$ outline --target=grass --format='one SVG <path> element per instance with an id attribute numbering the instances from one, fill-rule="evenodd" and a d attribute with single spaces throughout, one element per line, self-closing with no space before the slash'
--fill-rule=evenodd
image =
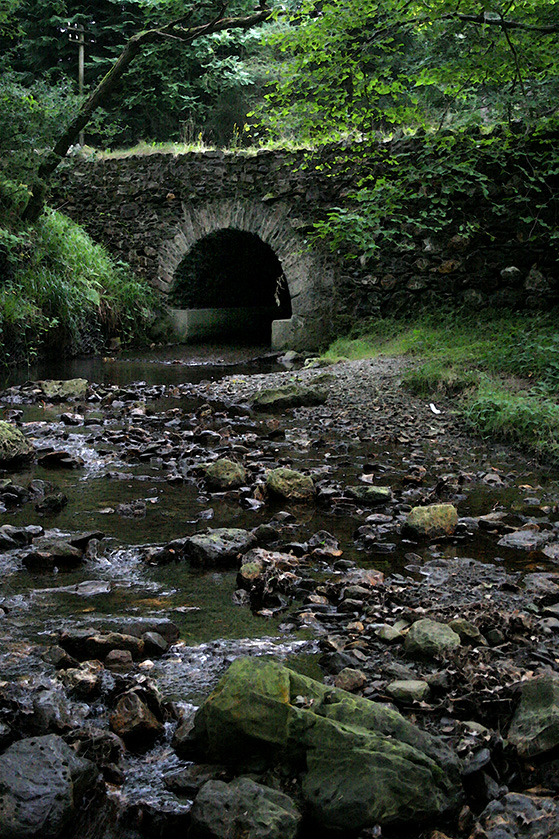
<path id="1" fill-rule="evenodd" d="M 152 292 L 146 284 L 135 277 L 124 264 L 115 262 L 101 246 L 94 244 L 82 228 L 59 212 L 47 209 L 35 225 L 24 226 L 6 213 L 0 213 L 0 272 L 5 276 L 0 291 L 0 363 L 29 362 L 49 351 L 70 355 L 100 350 L 109 338 L 120 338 L 123 343 L 141 340 L 146 334 L 153 304 Z"/>
<path id="2" fill-rule="evenodd" d="M 404 382 L 410 390 L 425 397 L 452 396 L 467 425 L 479 434 L 513 443 L 559 462 L 559 310 L 546 313 L 517 313 L 489 312 L 474 316 L 458 312 L 422 314 L 414 322 L 392 319 L 384 319 L 359 325 L 350 336 L 336 340 L 325 354 L 327 358 L 345 357 L 354 359 L 386 355 L 406 355 L 417 362 L 405 375 Z"/>

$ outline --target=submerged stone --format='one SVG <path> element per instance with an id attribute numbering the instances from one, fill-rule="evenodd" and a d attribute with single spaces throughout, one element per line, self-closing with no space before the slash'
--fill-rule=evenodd
<path id="1" fill-rule="evenodd" d="M 457 805 L 460 800 L 459 761 L 443 741 L 420 730 L 391 708 L 322 684 L 271 661 L 259 659 L 237 659 L 198 712 L 195 724 L 196 739 L 212 761 L 241 764 L 255 753 L 306 766 L 302 788 L 303 796 L 315 820 L 332 829 L 357 831 L 369 826 L 394 822 L 412 822 L 432 817 Z"/>

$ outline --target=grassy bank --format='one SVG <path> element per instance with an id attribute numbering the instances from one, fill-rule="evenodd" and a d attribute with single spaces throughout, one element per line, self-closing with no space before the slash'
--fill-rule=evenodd
<path id="1" fill-rule="evenodd" d="M 459 312 L 443 314 L 423 314 L 413 321 L 385 319 L 359 325 L 351 336 L 337 340 L 325 354 L 329 357 L 365 358 L 380 354 L 412 356 L 416 362 L 405 378 L 405 384 L 414 392 L 432 400 L 441 394 L 454 397 L 456 407 L 468 425 L 477 433 L 513 443 L 559 462 L 559 310 L 547 313 L 517 313 L 487 312 L 470 316 Z"/>
<path id="2" fill-rule="evenodd" d="M 0 364 L 31 362 L 38 357 L 59 353 L 67 356 L 103 350 L 109 339 L 119 338 L 122 343 L 141 342 L 147 335 L 153 302 L 151 290 L 124 265 L 113 261 L 102 247 L 93 243 L 83 229 L 59 212 L 47 209 L 36 224 L 24 226 L 8 211 L 6 202 L 0 212 Z"/>

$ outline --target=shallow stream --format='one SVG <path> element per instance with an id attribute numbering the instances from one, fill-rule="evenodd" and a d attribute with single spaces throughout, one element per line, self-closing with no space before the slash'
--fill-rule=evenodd
<path id="1" fill-rule="evenodd" d="M 55 470 L 36 463 L 26 470 L 3 476 L 26 488 L 34 481 L 48 481 L 67 496 L 68 504 L 54 516 L 41 515 L 30 502 L 0 511 L 0 524 L 37 525 L 56 532 L 97 531 L 103 534 L 89 560 L 72 571 L 31 572 L 22 566 L 17 550 L 0 553 L 0 605 L 7 613 L 0 623 L 2 678 L 23 682 L 41 678 L 46 669 L 40 653 L 64 627 L 111 626 L 128 617 L 168 617 L 179 627 L 180 641 L 147 672 L 155 678 L 165 700 L 199 704 L 234 657 L 241 655 L 269 655 L 287 659 L 295 667 L 320 678 L 316 640 L 311 630 L 297 629 L 285 611 L 273 616 L 258 615 L 233 603 L 236 569 L 196 571 L 184 563 L 159 566 L 145 563 L 144 547 L 165 544 L 209 527 L 256 528 L 284 510 L 291 514 L 290 540 L 302 544 L 315 532 L 326 530 L 338 540 L 343 558 L 384 572 L 421 577 L 423 561 L 440 557 L 471 556 L 516 570 L 545 571 L 557 566 L 541 555 L 496 546 L 495 538 L 481 531 L 465 543 L 435 544 L 413 549 L 398 536 L 392 522 L 378 526 L 378 539 L 365 551 L 353 537 L 371 511 L 258 502 L 245 492 L 208 493 L 197 482 L 172 479 L 177 465 L 166 452 L 161 433 L 174 429 L 183 417 L 204 407 L 204 384 L 228 375 L 270 372 L 283 368 L 264 350 L 206 348 L 169 349 L 144 355 L 65 362 L 10 374 L 5 387 L 31 380 L 83 377 L 102 386 L 118 385 L 120 390 L 109 403 L 20 404 L 12 399 L 0 402 L 4 418 L 15 416 L 41 449 L 61 449 L 80 460 L 79 468 Z M 400 485 L 409 467 L 409 446 L 359 441 L 325 429 L 319 440 L 290 411 L 279 419 L 282 433 L 262 450 L 263 417 L 249 413 L 227 416 L 228 436 L 234 438 L 247 463 L 290 462 L 334 483 L 357 484 L 373 474 L 377 484 Z M 500 508 L 515 512 L 529 521 L 556 519 L 559 475 L 500 449 L 487 465 L 504 480 L 480 482 L 454 499 L 461 517 L 479 516 Z M 164 807 L 170 795 L 161 784 L 161 772 L 182 764 L 165 744 L 142 757 L 129 757 L 127 780 L 117 797 Z M 220 450 L 214 438 L 193 433 L 191 460 Z M 479 472 L 484 449 L 470 444 L 464 448 L 461 472 Z M 141 437 L 134 438 L 135 421 L 128 407 L 142 393 Z M 427 442 L 412 444 L 414 462 L 427 462 L 434 456 Z M 86 422 L 67 426 L 60 415 L 79 410 Z M 138 440 L 145 448 L 151 434 L 158 445 L 130 456 Z M 315 577 L 328 573 L 323 563 L 308 570 Z"/>

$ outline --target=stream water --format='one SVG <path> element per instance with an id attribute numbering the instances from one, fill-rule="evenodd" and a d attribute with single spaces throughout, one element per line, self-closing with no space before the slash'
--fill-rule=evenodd
<path id="1" fill-rule="evenodd" d="M 284 612 L 269 618 L 233 604 L 236 570 L 195 571 L 186 564 L 147 565 L 142 549 L 191 535 L 209 526 L 253 529 L 286 508 L 286 504 L 250 504 L 243 493 L 206 493 L 197 483 L 169 480 L 169 463 L 158 446 L 138 459 L 128 458 L 130 420 L 112 407 L 112 413 L 90 412 L 84 424 L 65 426 L 60 417 L 64 411 L 76 411 L 76 404 L 20 403 L 1 401 L 4 417 L 21 410 L 18 419 L 43 448 L 63 449 L 81 460 L 81 468 L 53 470 L 36 463 L 25 470 L 3 476 L 26 488 L 34 481 L 49 481 L 67 496 L 68 503 L 55 517 L 45 517 L 30 503 L 0 512 L 0 524 L 38 525 L 56 532 L 101 531 L 96 554 L 76 569 L 37 573 L 22 567 L 17 551 L 0 552 L 0 605 L 9 615 L 0 624 L 0 667 L 2 678 L 28 684 L 46 673 L 41 651 L 64 627 L 115 626 L 124 618 L 169 618 L 179 627 L 180 639 L 165 656 L 148 667 L 166 701 L 197 704 L 209 692 L 232 659 L 240 655 L 271 655 L 321 679 L 315 637 L 307 630 L 297 630 Z M 281 369 L 265 349 L 200 347 L 180 350 L 176 348 L 125 357 L 63 361 L 32 370 L 12 371 L 3 385 L 17 385 L 27 380 L 85 378 L 105 386 L 119 385 L 121 399 L 137 395 L 133 383 L 143 382 L 146 411 L 143 428 L 148 429 L 153 418 L 153 434 L 203 404 L 203 392 L 189 393 L 185 385 L 214 381 L 226 375 L 272 372 Z M 291 536 L 294 543 L 324 529 L 339 541 L 344 558 L 387 573 L 420 574 L 423 560 L 465 555 L 513 568 L 546 571 L 555 566 L 541 557 L 495 546 L 495 541 L 481 532 L 466 545 L 430 545 L 412 560 L 408 549 L 389 526 L 371 551 L 363 552 L 353 537 L 363 518 L 313 505 L 294 509 Z M 458 501 L 460 516 L 477 516 L 502 506 L 536 519 L 548 505 L 556 504 L 558 475 L 503 451 L 491 463 L 502 474 L 515 474 L 515 481 L 504 486 L 481 484 Z M 371 445 L 325 433 L 319 448 L 296 419 L 287 414 L 282 420 L 285 433 L 275 444 L 274 457 L 279 462 L 292 460 L 317 474 L 327 466 L 329 479 L 355 485 L 371 464 Z M 129 756 L 125 784 L 115 795 L 129 805 L 179 806 L 160 781 L 164 771 L 184 764 L 165 743 L 142 757 Z M 376 483 L 391 485 L 401 480 L 408 467 L 399 447 L 383 444 L 375 454 Z M 257 433 L 261 419 L 239 415 L 226 420 L 247 456 L 265 464 L 269 453 L 258 451 Z M 473 463 L 477 453 L 471 448 L 464 457 Z M 320 564 L 309 573 L 325 573 Z"/>

